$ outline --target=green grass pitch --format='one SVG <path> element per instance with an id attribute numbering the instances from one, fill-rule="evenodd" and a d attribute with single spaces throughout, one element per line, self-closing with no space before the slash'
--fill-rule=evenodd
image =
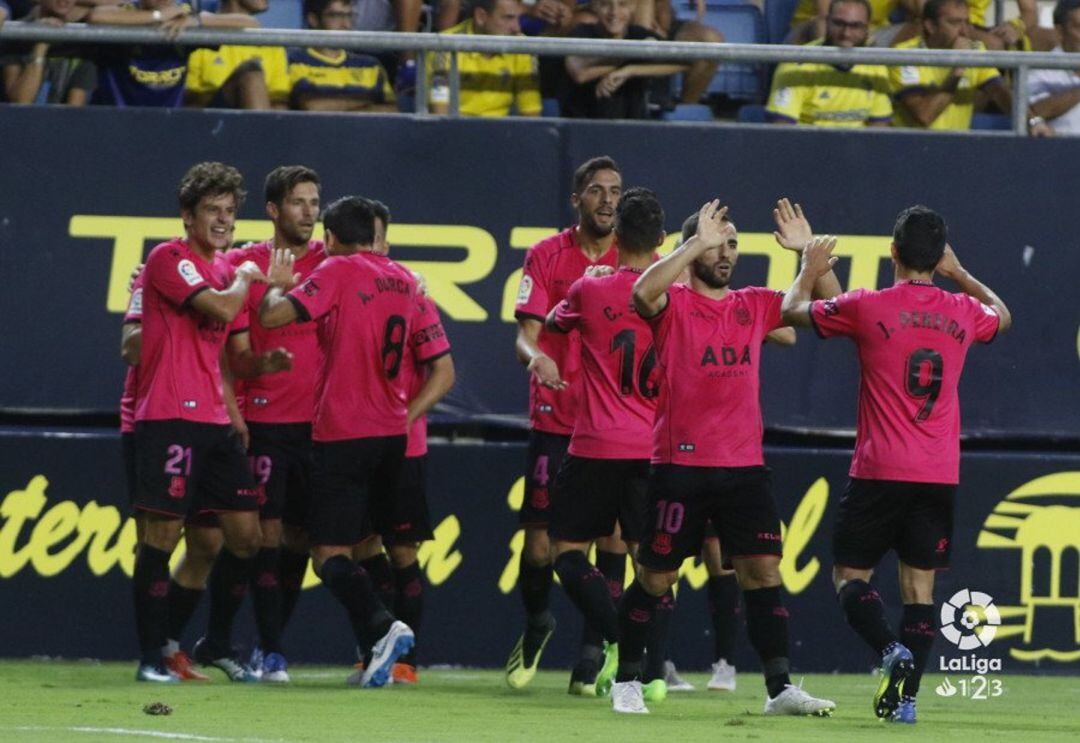
<path id="1" fill-rule="evenodd" d="M 216 670 L 213 683 L 160 686 L 134 683 L 134 664 L 0 661 L 0 741 L 102 741 L 106 740 L 255 741 L 592 741 L 705 741 L 710 739 L 808 741 L 924 740 L 941 741 L 1076 741 L 1080 735 L 1080 680 L 1074 677 L 999 676 L 1005 693 L 987 701 L 935 695 L 941 675 L 927 677 L 919 704 L 920 722 L 915 728 L 883 724 L 873 717 L 870 701 L 876 682 L 870 675 L 809 675 L 804 685 L 813 694 L 834 699 L 839 707 L 832 719 L 762 717 L 763 687 L 757 673 L 741 673 L 738 691 L 732 694 L 704 691 L 705 674 L 685 674 L 701 691 L 670 695 L 665 702 L 651 705 L 651 716 L 615 716 L 607 700 L 574 698 L 566 695 L 567 672 L 542 671 L 527 690 L 514 693 L 503 684 L 502 672 L 486 670 L 422 670 L 420 686 L 364 690 L 345 687 L 343 681 L 350 669 L 298 666 L 291 669 L 295 681 L 287 686 L 229 684 Z M 174 709 L 169 716 L 147 716 L 143 706 L 162 701 Z"/>

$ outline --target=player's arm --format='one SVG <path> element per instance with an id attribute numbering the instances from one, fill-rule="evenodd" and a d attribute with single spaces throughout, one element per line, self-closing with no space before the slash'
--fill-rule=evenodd
<path id="1" fill-rule="evenodd" d="M 1011 326 L 1012 322 L 1011 313 L 1003 301 L 989 288 L 963 268 L 951 246 L 946 245 L 944 255 L 935 270 L 938 274 L 955 282 L 964 293 L 993 309 L 999 317 L 998 333 L 1005 333 Z"/>
<path id="2" fill-rule="evenodd" d="M 273 251 L 267 277 L 267 281 L 270 285 L 259 307 L 259 322 L 266 328 L 281 327 L 300 319 L 300 311 L 286 293 L 299 282 L 299 275 L 294 272 L 295 257 L 288 249 L 278 249 Z"/>
<path id="3" fill-rule="evenodd" d="M 129 322 L 122 325 L 121 351 L 121 358 L 130 366 L 136 366 L 140 363 L 141 357 L 141 323 L 137 322 Z"/>
<path id="4" fill-rule="evenodd" d="M 785 295 L 781 305 L 782 320 L 788 325 L 796 327 L 811 327 L 810 313 L 813 290 L 816 283 L 822 276 L 831 271 L 837 259 L 831 254 L 836 244 L 836 238 L 831 236 L 821 236 L 812 239 L 809 245 L 802 251 L 800 271 L 794 282 Z"/>
<path id="5" fill-rule="evenodd" d="M 189 301 L 193 309 L 220 322 L 231 323 L 242 309 L 252 282 L 260 281 L 264 282 L 268 280 L 254 262 L 247 261 L 237 268 L 233 283 L 226 290 L 216 290 L 208 287 L 194 295 Z"/>
<path id="6" fill-rule="evenodd" d="M 768 333 L 765 338 L 765 342 L 781 346 L 792 346 L 796 344 L 797 340 L 796 330 L 792 327 L 785 326 L 773 330 Z"/>
<path id="7" fill-rule="evenodd" d="M 784 248 L 800 254 L 813 237 L 812 229 L 799 203 L 792 204 L 786 197 L 778 200 L 777 205 L 772 212 L 777 228 L 773 234 L 778 244 Z M 839 281 L 834 272 L 830 270 L 818 279 L 814 286 L 812 293 L 812 299 L 830 299 L 840 294 L 842 290 Z"/>
<path id="8" fill-rule="evenodd" d="M 538 341 L 542 325 L 541 321 L 528 317 L 519 317 L 518 322 L 518 331 L 515 343 L 515 351 L 519 361 L 534 375 L 543 386 L 558 390 L 566 388 L 567 383 L 562 380 L 557 363 L 540 349 Z"/>
<path id="9" fill-rule="evenodd" d="M 428 412 L 446 395 L 453 386 L 455 381 L 455 370 L 451 354 L 447 353 L 427 363 L 427 376 L 423 385 L 417 394 L 408 404 L 408 421 L 409 425 Z"/>
<path id="10" fill-rule="evenodd" d="M 292 368 L 293 355 L 283 348 L 272 349 L 259 354 L 255 354 L 250 344 L 250 332 L 245 330 L 230 335 L 227 345 L 229 366 L 233 374 L 238 378 L 246 379 L 288 370 Z"/>
<path id="11" fill-rule="evenodd" d="M 689 266 L 709 248 L 722 245 L 730 228 L 723 221 L 728 207 L 722 207 L 717 199 L 703 206 L 699 212 L 698 228 L 696 234 L 666 256 L 651 265 L 635 283 L 632 294 L 634 306 L 641 317 L 648 318 L 655 316 L 665 308 L 668 301 L 667 292 Z"/>
<path id="12" fill-rule="evenodd" d="M 223 398 L 231 425 L 241 438 L 244 449 L 248 449 L 250 445 L 250 433 L 241 413 L 239 407 L 233 384 L 233 376 L 224 348 L 219 359 L 221 369 Z"/>

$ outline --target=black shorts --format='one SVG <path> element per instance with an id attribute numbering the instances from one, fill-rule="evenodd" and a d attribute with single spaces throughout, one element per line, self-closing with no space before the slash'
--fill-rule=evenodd
<path id="1" fill-rule="evenodd" d="M 123 463 L 126 482 L 127 496 L 127 501 L 129 508 L 133 506 L 135 499 L 137 481 L 136 476 L 135 436 L 133 432 L 122 432 L 120 438 Z"/>
<path id="2" fill-rule="evenodd" d="M 137 422 L 135 430 L 136 490 L 133 505 L 135 509 L 180 518 L 198 514 L 258 510 L 258 499 L 248 462 L 240 437 L 229 425 L 174 420 Z"/>
<path id="3" fill-rule="evenodd" d="M 833 539 L 833 556 L 836 564 L 857 569 L 873 569 L 890 549 L 894 549 L 902 562 L 917 569 L 936 570 L 948 568 L 950 560 L 953 525 L 953 504 L 956 485 L 860 479 L 851 479 L 839 503 Z"/>
<path id="4" fill-rule="evenodd" d="M 644 528 L 648 485 L 649 463 L 647 459 L 600 459 L 579 457 L 567 454 L 557 475 L 550 513 L 549 533 L 552 539 L 573 542 L 585 542 L 613 534 L 616 521 L 620 524 L 623 541 L 639 542 Z"/>
<path id="5" fill-rule="evenodd" d="M 392 504 L 388 512 L 380 514 L 383 520 L 379 525 L 379 532 L 387 545 L 414 543 L 431 540 L 433 535 L 426 495 L 427 469 L 427 455 L 404 458 Z"/>
<path id="6" fill-rule="evenodd" d="M 308 512 L 307 527 L 312 544 L 346 546 L 358 544 L 371 531 L 366 525 L 384 523 L 391 508 L 405 452 L 406 437 L 402 435 L 313 443 L 314 460 L 312 498 Z"/>
<path id="7" fill-rule="evenodd" d="M 550 489 L 554 487 L 556 478 L 568 449 L 570 436 L 533 430 L 530 434 L 524 496 L 519 515 L 519 524 L 528 527 L 546 527 L 550 520 L 550 508 L 551 502 Z"/>
<path id="8" fill-rule="evenodd" d="M 280 519 L 292 526 L 304 528 L 311 489 L 312 455 L 311 425 L 303 423 L 282 424 L 252 423 L 247 424 L 251 435 L 250 460 L 253 474 L 260 492 L 260 517 L 264 520 Z"/>
<path id="9" fill-rule="evenodd" d="M 763 466 L 731 468 L 715 467 L 694 467 L 668 464 L 654 465 L 649 481 L 649 505 L 644 539 L 638 553 L 638 559 L 645 567 L 662 571 L 678 570 L 684 559 L 699 553 L 710 519 L 720 540 L 725 566 L 730 566 L 732 557 L 782 556 L 780 519 L 771 491 L 771 471 Z"/>

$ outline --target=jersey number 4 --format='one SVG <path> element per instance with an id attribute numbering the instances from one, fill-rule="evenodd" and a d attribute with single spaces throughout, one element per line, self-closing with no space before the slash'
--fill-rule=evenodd
<path id="1" fill-rule="evenodd" d="M 620 352 L 620 391 L 622 396 L 628 396 L 635 393 L 635 370 L 634 366 L 636 345 L 636 330 L 625 329 L 617 333 L 612 340 L 610 351 L 613 353 Z M 655 348 L 650 344 L 636 371 L 637 389 L 643 398 L 654 398 L 658 393 L 657 385 L 651 377 L 656 364 Z"/>
<path id="2" fill-rule="evenodd" d="M 908 358 L 905 376 L 906 391 L 910 397 L 925 400 L 913 420 L 917 422 L 925 421 L 931 414 L 940 393 L 943 375 L 943 360 L 940 354 L 932 349 L 922 348 L 914 351 Z"/>

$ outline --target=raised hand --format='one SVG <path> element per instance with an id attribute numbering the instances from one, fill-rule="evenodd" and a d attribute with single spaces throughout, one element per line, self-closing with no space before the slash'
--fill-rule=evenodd
<path id="1" fill-rule="evenodd" d="M 777 242 L 781 247 L 798 252 L 803 250 L 813 237 L 812 229 L 799 203 L 793 205 L 786 197 L 779 200 L 773 214 L 778 229 L 773 233 Z"/>
<path id="2" fill-rule="evenodd" d="M 813 238 L 802 252 L 802 270 L 817 279 L 823 277 L 831 271 L 838 258 L 831 254 L 837 243 L 836 237 L 827 235 Z"/>
<path id="3" fill-rule="evenodd" d="M 266 280 L 271 285 L 279 288 L 283 291 L 287 291 L 299 283 L 300 275 L 294 272 L 295 257 L 289 249 L 279 248 L 273 251 Z"/>
<path id="4" fill-rule="evenodd" d="M 695 235 L 702 244 L 704 249 L 721 246 L 726 240 L 731 229 L 730 224 L 724 221 L 729 208 L 720 204 L 719 200 L 713 200 L 703 206 L 699 212 L 698 226 Z"/>
<path id="5" fill-rule="evenodd" d="M 268 279 L 253 261 L 248 260 L 241 264 L 236 270 L 236 276 L 242 277 L 251 282 L 267 283 Z"/>
<path id="6" fill-rule="evenodd" d="M 955 253 L 949 244 L 946 244 L 943 255 L 935 269 L 936 273 L 946 278 L 954 279 L 962 273 L 963 269 Z"/>

